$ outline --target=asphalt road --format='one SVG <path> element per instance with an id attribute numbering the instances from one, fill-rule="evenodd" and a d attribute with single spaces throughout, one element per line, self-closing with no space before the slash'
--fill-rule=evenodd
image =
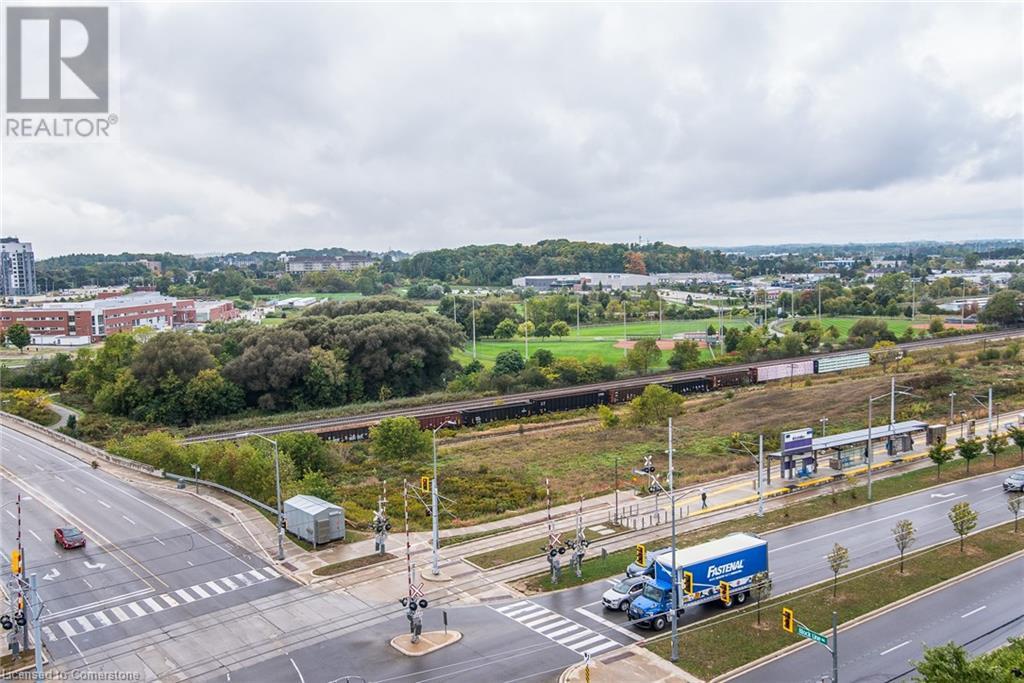
<path id="1" fill-rule="evenodd" d="M 44 443 L 4 426 L 0 445 L 0 498 L 4 507 L 0 517 L 0 545 L 6 557 L 17 545 L 16 494 L 21 493 L 21 537 L 27 571 L 38 573 L 43 611 L 43 638 L 46 649 L 57 660 L 78 655 L 137 633 L 222 609 L 292 588 L 292 582 L 280 577 L 266 561 L 230 542 L 213 528 L 177 510 L 166 503 Z M 86 533 L 87 547 L 65 550 L 54 542 L 53 528 L 71 523 Z M 8 562 L 3 571 L 9 575 Z"/>
<path id="2" fill-rule="evenodd" d="M 356 633 L 323 633 L 325 639 L 312 646 L 292 650 L 288 654 L 230 672 L 232 681 L 274 680 L 325 683 L 346 674 L 363 676 L 367 681 L 423 681 L 444 680 L 543 681 L 556 680 L 562 668 L 580 660 L 590 648 L 602 648 L 594 654 L 613 651 L 607 641 L 625 645 L 650 634 L 629 624 L 624 614 L 602 610 L 600 596 L 609 586 L 609 581 L 600 581 L 548 595 L 485 606 L 449 608 L 450 623 L 466 635 L 460 643 L 423 657 L 409 660 L 388 647 L 388 639 L 408 629 L 407 621 L 399 615 Z M 917 530 L 916 548 L 956 538 L 946 515 L 954 503 L 968 500 L 979 513 L 979 528 L 1011 520 L 1000 485 L 1006 473 L 995 473 L 864 507 L 767 534 L 776 595 L 831 578 L 826 555 L 837 541 L 850 550 L 850 571 L 897 556 L 890 531 L 898 519 L 912 519 Z M 684 626 L 720 612 L 721 607 L 706 604 L 686 613 L 680 622 Z M 439 609 L 429 609 L 423 630 L 441 627 Z"/>
<path id="3" fill-rule="evenodd" d="M 921 658 L 924 646 L 940 645 L 951 641 L 964 646 L 973 654 L 986 652 L 1004 644 L 1009 637 L 1024 635 L 1024 558 L 1018 558 L 924 597 L 838 634 L 840 678 L 845 683 L 878 683 L 909 680 L 916 671 L 913 662 Z M 831 675 L 831 655 L 821 646 L 812 644 L 731 680 L 752 683 L 819 683 L 824 675 Z"/>

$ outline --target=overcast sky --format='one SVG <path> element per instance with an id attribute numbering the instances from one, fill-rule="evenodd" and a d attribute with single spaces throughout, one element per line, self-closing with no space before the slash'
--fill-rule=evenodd
<path id="1" fill-rule="evenodd" d="M 168 251 L 192 253 L 335 246 L 408 251 L 473 243 L 526 243 L 554 237 L 603 241 L 659 240 L 688 245 L 1022 237 L 1022 4 L 702 5 L 611 6 L 235 4 L 125 5 L 120 9 L 120 142 L 115 144 L 7 144 L 3 157 L 3 231 L 35 244 L 38 258 L 72 252 Z"/>

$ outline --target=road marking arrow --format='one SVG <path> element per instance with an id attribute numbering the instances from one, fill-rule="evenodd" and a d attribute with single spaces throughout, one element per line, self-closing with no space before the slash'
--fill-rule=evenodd
<path id="1" fill-rule="evenodd" d="M 51 572 L 47 572 L 43 577 L 44 580 L 49 580 L 51 581 L 60 576 L 60 573 L 58 569 L 54 568 Z"/>
<path id="2" fill-rule="evenodd" d="M 84 561 L 86 568 L 94 570 L 99 569 L 103 569 L 106 565 L 103 563 L 99 563 L 93 564 L 88 561 Z"/>
<path id="3" fill-rule="evenodd" d="M 951 497 L 957 494 L 952 492 L 951 493 L 939 494 L 936 493 L 930 494 L 931 499 L 932 498 L 940 498 L 942 499 Z"/>

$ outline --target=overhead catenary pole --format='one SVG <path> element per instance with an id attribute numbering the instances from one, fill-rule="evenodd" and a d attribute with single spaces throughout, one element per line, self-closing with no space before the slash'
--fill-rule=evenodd
<path id="1" fill-rule="evenodd" d="M 758 459 L 758 506 L 757 517 L 764 517 L 765 471 L 764 454 L 764 444 L 763 433 L 759 434 L 758 450 L 759 454 Z"/>

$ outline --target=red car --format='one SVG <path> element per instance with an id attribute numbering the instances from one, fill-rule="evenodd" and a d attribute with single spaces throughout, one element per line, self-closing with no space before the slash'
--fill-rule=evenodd
<path id="1" fill-rule="evenodd" d="M 68 527 L 59 527 L 54 530 L 54 536 L 55 542 L 59 544 L 65 549 L 70 549 L 78 547 L 84 547 L 86 543 L 86 539 L 82 531 L 75 527 L 72 526 Z"/>

